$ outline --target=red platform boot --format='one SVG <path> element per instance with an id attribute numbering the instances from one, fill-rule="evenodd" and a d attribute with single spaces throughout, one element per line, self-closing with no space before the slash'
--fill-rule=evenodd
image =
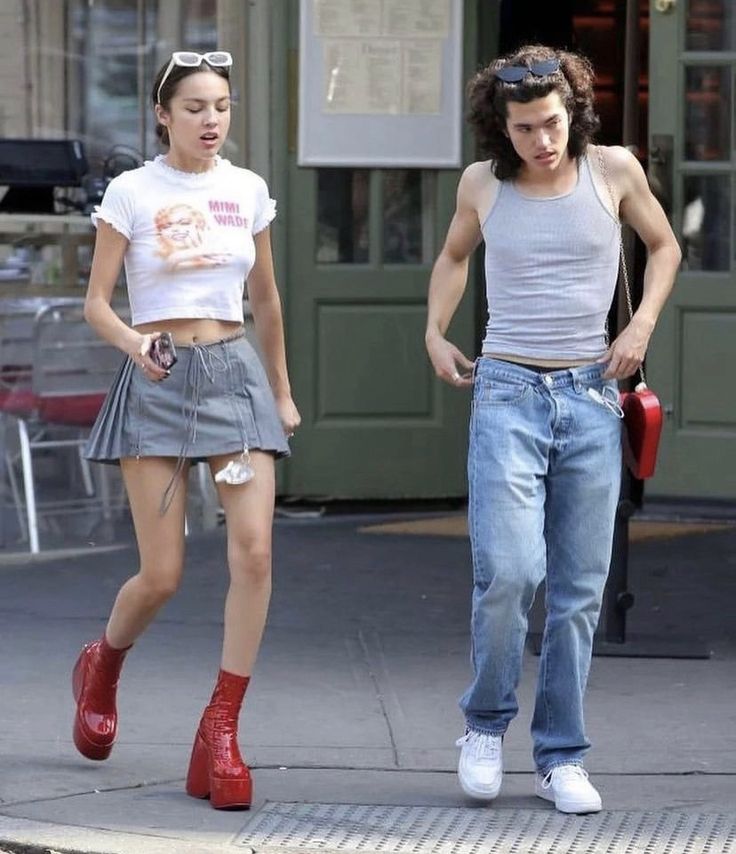
<path id="1" fill-rule="evenodd" d="M 250 807 L 252 798 L 252 781 L 248 767 L 243 762 L 238 745 L 237 734 L 238 719 L 243 699 L 250 677 L 242 677 L 220 669 L 216 686 L 209 704 L 202 715 L 192 751 L 185 791 L 191 796 L 199 798 L 210 798 L 211 804 L 215 809 L 246 809 Z"/>
<path id="2" fill-rule="evenodd" d="M 90 759 L 103 760 L 109 756 L 115 740 L 117 729 L 116 691 L 124 658 L 130 648 L 116 649 L 110 646 L 104 636 L 100 639 L 84 646 L 74 668 L 72 681 L 74 698 L 77 703 L 73 732 L 74 743 L 81 754 Z"/>

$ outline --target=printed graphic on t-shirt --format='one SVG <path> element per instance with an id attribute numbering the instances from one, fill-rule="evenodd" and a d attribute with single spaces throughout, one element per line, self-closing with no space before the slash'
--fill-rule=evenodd
<path id="1" fill-rule="evenodd" d="M 204 214 L 199 210 L 185 203 L 178 203 L 157 211 L 154 218 L 159 246 L 158 255 L 163 258 L 171 270 L 199 267 L 215 267 L 227 264 L 232 257 L 232 253 L 223 247 L 221 238 L 210 227 Z"/>

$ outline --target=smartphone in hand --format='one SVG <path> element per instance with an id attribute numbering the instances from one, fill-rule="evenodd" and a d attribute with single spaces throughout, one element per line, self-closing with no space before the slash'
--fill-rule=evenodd
<path id="1" fill-rule="evenodd" d="M 165 370 L 169 370 L 177 361 L 177 356 L 176 351 L 171 333 L 164 332 L 152 342 L 149 352 L 149 356 L 155 364 Z"/>

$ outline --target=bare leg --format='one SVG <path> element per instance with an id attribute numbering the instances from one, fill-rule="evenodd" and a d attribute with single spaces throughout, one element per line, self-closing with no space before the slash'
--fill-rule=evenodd
<path id="1" fill-rule="evenodd" d="M 263 633 L 271 592 L 271 556 L 272 528 L 275 493 L 274 458 L 267 453 L 252 450 L 250 457 L 255 476 L 249 483 L 241 485 L 218 484 L 219 496 L 226 515 L 228 557 L 230 584 L 225 605 L 222 669 L 237 676 L 251 676 Z M 213 472 L 224 466 L 234 455 L 226 455 L 209 460 Z"/>
<path id="2" fill-rule="evenodd" d="M 150 622 L 158 610 L 176 589 L 181 575 L 184 551 L 184 510 L 186 498 L 186 470 L 182 473 L 179 487 L 169 508 L 163 516 L 159 513 L 161 498 L 175 470 L 176 461 L 169 458 L 148 458 L 144 459 L 123 459 L 121 463 L 136 531 L 140 556 L 140 569 L 137 575 L 127 581 L 119 591 L 104 636 L 84 647 L 76 663 L 73 674 L 73 693 L 77 705 L 73 733 L 75 745 L 84 756 L 97 760 L 107 759 L 113 747 L 117 730 L 116 691 L 121 668 L 127 650 Z"/>
<path id="3" fill-rule="evenodd" d="M 252 451 L 250 460 L 256 476 L 249 483 L 238 485 L 218 484 L 219 496 L 226 515 L 230 584 L 225 605 L 222 662 L 212 697 L 202 715 L 195 740 L 187 776 L 186 790 L 192 797 L 209 798 L 214 808 L 248 808 L 252 800 L 252 780 L 239 749 L 237 733 L 241 706 L 260 643 L 271 593 L 271 533 L 274 499 L 274 462 L 270 454 Z M 229 454 L 210 459 L 210 468 L 213 473 L 227 464 L 235 455 Z"/>
<path id="4" fill-rule="evenodd" d="M 120 461 L 133 518 L 140 557 L 140 568 L 138 573 L 127 581 L 119 591 L 110 616 L 105 634 L 110 645 L 120 649 L 130 646 L 146 628 L 159 610 L 177 589 L 182 574 L 184 558 L 184 521 L 186 501 L 188 465 L 183 469 L 173 500 L 164 515 L 160 513 L 161 498 L 174 472 L 176 461 L 171 458 L 127 458 Z"/>

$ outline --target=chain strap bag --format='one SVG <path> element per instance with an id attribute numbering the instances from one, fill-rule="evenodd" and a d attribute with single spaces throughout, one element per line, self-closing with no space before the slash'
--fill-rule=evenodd
<path id="1" fill-rule="evenodd" d="M 620 393 L 620 401 L 624 414 L 625 435 L 624 448 L 624 459 L 633 476 L 638 479 L 646 479 L 654 474 L 663 421 L 663 410 L 657 395 L 647 386 L 643 369 L 641 365 L 638 370 L 640 378 L 633 391 Z M 634 317 L 626 259 L 622 240 L 620 240 L 620 267 L 623 278 L 629 321 Z M 615 212 L 616 208 L 614 196 L 608 177 L 605 161 L 599 145 L 597 150 L 601 173 Z"/>

